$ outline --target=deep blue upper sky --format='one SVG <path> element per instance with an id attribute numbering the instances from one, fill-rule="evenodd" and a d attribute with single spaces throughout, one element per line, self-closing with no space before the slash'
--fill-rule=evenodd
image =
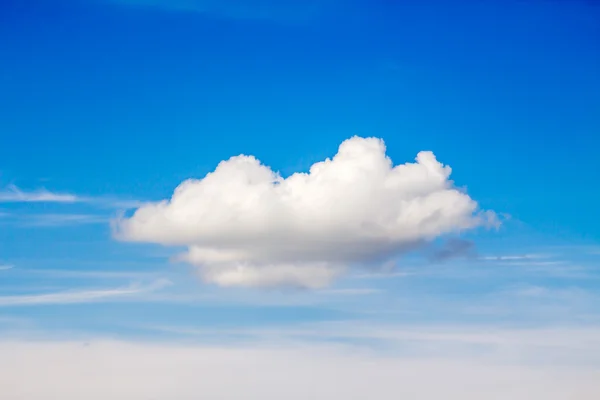
<path id="1" fill-rule="evenodd" d="M 475 1 L 453 2 L 325 1 L 319 6 L 294 0 L 278 6 L 264 18 L 250 6 L 240 8 L 228 1 L 206 13 L 155 6 L 131 6 L 108 1 L 38 0 L 27 2 L 4 0 L 0 14 L 0 124 L 2 181 L 28 187 L 38 187 L 36 179 L 47 178 L 52 189 L 96 194 L 111 193 L 162 199 L 183 178 L 203 175 L 220 160 L 241 152 L 253 154 L 286 174 L 334 152 L 341 140 L 355 134 L 383 137 L 395 162 L 411 160 L 418 150 L 432 149 L 440 160 L 453 166 L 457 184 L 468 184 L 473 196 L 489 207 L 545 229 L 563 230 L 598 239 L 597 217 L 600 134 L 600 6 L 588 1 Z"/>

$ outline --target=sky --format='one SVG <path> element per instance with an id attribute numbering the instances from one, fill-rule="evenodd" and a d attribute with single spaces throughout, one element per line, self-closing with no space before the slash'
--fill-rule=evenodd
<path id="1" fill-rule="evenodd" d="M 351 399 L 565 399 L 596 399 L 600 394 L 600 156 L 600 4 L 590 0 L 465 1 L 265 0 L 4 0 L 0 6 L 0 355 L 0 397 L 7 400 L 78 399 Z"/>

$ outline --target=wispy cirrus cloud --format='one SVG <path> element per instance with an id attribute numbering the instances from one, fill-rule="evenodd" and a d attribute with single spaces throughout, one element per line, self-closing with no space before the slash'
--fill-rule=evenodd
<path id="1" fill-rule="evenodd" d="M 4 271 L 9 270 L 14 268 L 14 266 L 12 265 L 0 264 L 0 271 Z"/>
<path id="2" fill-rule="evenodd" d="M 488 256 L 483 256 L 478 259 L 489 261 L 493 261 L 514 262 L 520 262 L 524 261 L 526 262 L 543 259 L 547 259 L 553 256 L 549 254 L 531 253 L 531 254 L 504 255 Z"/>
<path id="3" fill-rule="evenodd" d="M 55 278 L 78 279 L 82 278 L 93 279 L 140 279 L 156 277 L 159 273 L 159 271 L 130 271 L 86 270 L 51 269 L 18 269 L 19 274 L 42 276 L 48 278 Z"/>
<path id="4" fill-rule="evenodd" d="M 440 325 L 388 324 L 351 321 L 337 321 L 300 324 L 292 326 L 252 327 L 244 328 L 203 328 L 168 326 L 145 326 L 140 328 L 179 335 L 198 336 L 230 336 L 245 337 L 261 342 L 299 343 L 308 340 L 314 341 L 345 340 L 348 344 L 364 343 L 365 340 L 386 343 L 386 349 L 391 350 L 409 346 L 423 354 L 431 351 L 430 343 L 443 343 L 447 350 L 465 344 L 476 346 L 489 345 L 488 349 L 479 348 L 473 349 L 476 353 L 498 350 L 499 346 L 509 346 L 521 349 L 520 353 L 512 354 L 516 359 L 522 356 L 534 355 L 536 349 L 566 349 L 573 350 L 594 349 L 596 362 L 600 362 L 600 352 L 596 350 L 600 344 L 600 326 L 576 326 L 557 328 L 540 327 L 530 328 L 511 328 L 499 326 L 462 324 L 452 325 Z"/>
<path id="5" fill-rule="evenodd" d="M 563 305 L 575 302 L 581 303 L 580 302 L 585 301 L 589 304 L 598 300 L 598 296 L 594 293 L 580 287 L 575 286 L 559 287 L 551 287 L 539 285 L 532 285 L 524 284 L 515 286 L 506 290 L 506 294 L 520 297 L 533 299 L 559 301 Z"/>
<path id="6" fill-rule="evenodd" d="M 39 305 L 66 304 L 88 303 L 116 299 L 131 297 L 137 295 L 153 292 L 171 285 L 171 281 L 164 279 L 159 279 L 149 284 L 145 285 L 135 284 L 125 287 L 89 290 L 67 291 L 26 295 L 0 296 L 0 307 Z"/>
<path id="7" fill-rule="evenodd" d="M 1 221 L 2 225 L 6 225 L 18 228 L 41 228 L 64 227 L 97 224 L 107 224 L 110 220 L 110 215 L 71 213 L 31 213 L 29 214 L 20 212 L 20 213 L 7 214 Z"/>
<path id="8" fill-rule="evenodd" d="M 7 185 L 4 189 L 0 189 L 0 203 L 63 203 L 68 204 L 79 203 L 83 203 L 103 208 L 110 208 L 127 209 L 139 207 L 145 203 L 143 201 L 117 198 L 113 196 L 102 196 L 98 197 L 84 196 L 71 193 L 59 192 L 51 191 L 45 188 L 41 188 L 33 190 L 24 190 L 14 185 Z"/>
<path id="9" fill-rule="evenodd" d="M 374 288 L 343 288 L 341 289 L 323 289 L 318 291 L 317 293 L 328 295 L 354 296 L 369 295 L 381 293 L 384 292 L 380 289 Z"/>
<path id="10" fill-rule="evenodd" d="M 108 223 L 110 218 L 106 216 L 90 214 L 83 214 L 54 213 L 50 214 L 31 214 L 19 217 L 19 225 L 23 226 L 44 227 L 52 227 L 74 225 L 80 225 L 104 223 Z"/>
<path id="11" fill-rule="evenodd" d="M 48 191 L 47 189 L 43 188 L 31 191 L 24 191 L 13 185 L 9 185 L 4 189 L 0 191 L 0 202 L 9 203 L 32 202 L 74 203 L 83 201 L 82 199 L 74 194 L 64 193 L 59 193 Z"/>
<path id="12" fill-rule="evenodd" d="M 527 253 L 519 255 L 509 255 L 487 256 L 480 257 L 479 260 L 501 267 L 506 270 L 515 271 L 522 273 L 531 273 L 563 278 L 598 278 L 595 267 L 584 260 L 574 260 L 573 256 L 568 254 L 554 253 Z"/>
<path id="13" fill-rule="evenodd" d="M 396 278 L 402 278 L 417 274 L 415 271 L 401 270 L 403 271 L 387 272 L 377 272 L 357 273 L 350 276 L 349 278 L 354 279 L 363 279 L 368 280 Z"/>

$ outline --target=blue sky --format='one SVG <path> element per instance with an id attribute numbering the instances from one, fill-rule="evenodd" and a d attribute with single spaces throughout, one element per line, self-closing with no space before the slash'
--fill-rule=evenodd
<path id="1" fill-rule="evenodd" d="M 180 344 L 189 341 L 233 346 L 250 341 L 270 341 L 274 332 L 287 340 L 344 344 L 389 349 L 390 343 L 374 332 L 343 334 L 370 325 L 392 333 L 396 328 L 470 332 L 474 329 L 594 330 L 600 322 L 600 212 L 600 156 L 600 8 L 594 1 L 441 1 L 403 2 L 350 0 L 298 1 L 34 0 L 26 3 L 9 0 L 0 5 L 0 299 L 0 336 L 12 340 L 27 338 L 149 340 Z M 177 225 L 165 228 L 173 237 L 173 247 L 149 234 L 130 234 L 131 241 L 115 238 L 115 222 L 121 214 L 135 223 L 134 210 L 144 204 L 170 198 L 178 185 L 189 178 L 201 179 L 221 162 L 239 154 L 252 155 L 286 178 L 336 154 L 341 143 L 354 136 L 381 138 L 394 165 L 412 162 L 420 151 L 432 151 L 440 162 L 452 168 L 451 180 L 484 210 L 493 210 L 501 225 L 436 234 L 434 240 L 394 259 L 391 270 L 380 271 L 373 265 L 352 266 L 329 284 L 310 289 L 230 287 L 176 256 L 193 245 L 178 237 Z"/>

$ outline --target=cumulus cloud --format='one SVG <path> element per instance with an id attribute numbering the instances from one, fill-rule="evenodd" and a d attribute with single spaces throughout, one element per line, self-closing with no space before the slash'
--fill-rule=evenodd
<path id="1" fill-rule="evenodd" d="M 350 267 L 381 264 L 444 234 L 456 233 L 494 222 L 495 214 L 479 210 L 478 204 L 463 191 L 456 188 L 450 178 L 451 168 L 438 162 L 433 153 L 425 151 L 418 154 L 415 162 L 395 166 L 387 155 L 384 142 L 376 138 L 354 137 L 343 142 L 334 157 L 312 165 L 308 173 L 294 173 L 286 179 L 252 156 L 240 155 L 221 162 L 215 170 L 201 179 L 189 179 L 179 185 L 170 199 L 143 205 L 129 218 L 124 217 L 114 221 L 115 237 L 122 240 L 189 247 L 181 259 L 198 266 L 201 277 L 206 281 L 224 286 L 296 286 L 314 288 L 325 286 Z"/>

